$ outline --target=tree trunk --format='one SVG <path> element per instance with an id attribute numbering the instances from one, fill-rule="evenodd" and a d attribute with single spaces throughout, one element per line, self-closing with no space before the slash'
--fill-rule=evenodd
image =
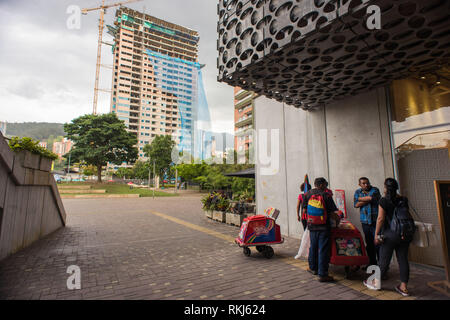
<path id="1" fill-rule="evenodd" d="M 97 166 L 97 171 L 98 183 L 102 183 L 101 177 L 102 171 L 102 166 L 100 165 Z"/>

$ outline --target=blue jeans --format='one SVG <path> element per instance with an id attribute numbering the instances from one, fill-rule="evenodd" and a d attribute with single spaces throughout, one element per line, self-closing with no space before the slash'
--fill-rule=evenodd
<path id="1" fill-rule="evenodd" d="M 318 275 L 321 277 L 327 276 L 330 258 L 330 231 L 310 231 L 310 247 L 308 259 L 309 263 L 309 268 L 314 271 L 318 271 Z"/>

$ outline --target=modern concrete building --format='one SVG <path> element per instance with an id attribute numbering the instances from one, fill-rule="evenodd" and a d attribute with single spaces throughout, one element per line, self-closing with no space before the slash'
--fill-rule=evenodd
<path id="1" fill-rule="evenodd" d="M 180 150 L 188 150 L 192 149 L 195 122 L 197 118 L 199 99 L 199 83 L 201 86 L 201 66 L 198 62 L 198 47 L 199 37 L 197 32 L 186 28 L 122 6 L 116 13 L 115 26 L 108 26 L 109 32 L 115 37 L 113 51 L 114 57 L 112 94 L 111 99 L 111 112 L 116 113 L 120 119 L 124 121 L 129 131 L 135 133 L 138 139 L 139 157 L 144 158 L 143 148 L 157 135 L 172 135 L 177 143 Z"/>
<path id="2" fill-rule="evenodd" d="M 73 146 L 73 142 L 70 140 L 66 138 L 64 138 L 63 141 L 55 142 L 53 144 L 52 148 L 52 152 L 58 155 L 59 159 L 60 159 L 71 150 Z"/>
<path id="3" fill-rule="evenodd" d="M 256 192 L 258 213 L 267 207 L 278 207 L 281 211 L 278 221 L 284 234 L 301 238 L 302 226 L 297 220 L 296 207 L 299 186 L 307 173 L 311 181 L 322 176 L 328 179 L 331 189 L 344 189 L 349 219 L 361 229 L 358 210 L 353 207 L 353 196 L 361 176 L 369 177 L 373 185 L 383 190 L 384 178 L 393 177 L 399 181 L 402 194 L 408 197 L 416 219 L 430 225 L 428 247 L 411 246 L 410 260 L 438 266 L 443 265 L 440 230 L 433 184 L 433 180 L 450 180 L 449 142 L 450 138 L 450 22 L 448 15 L 450 2 L 437 0 L 429 1 L 332 1 L 225 1 L 218 3 L 219 20 L 218 24 L 219 80 L 261 95 L 255 100 L 255 130 L 266 129 L 276 133 L 264 150 L 269 150 L 271 164 L 261 162 L 261 145 L 257 144 Z M 380 29 L 373 29 L 370 21 L 381 18 Z"/>
<path id="4" fill-rule="evenodd" d="M 254 99 L 258 96 L 253 92 L 244 90 L 239 87 L 234 87 L 234 104 L 235 108 L 234 112 L 235 146 L 235 151 L 239 154 L 245 154 L 250 148 L 253 143 L 254 115 Z"/>

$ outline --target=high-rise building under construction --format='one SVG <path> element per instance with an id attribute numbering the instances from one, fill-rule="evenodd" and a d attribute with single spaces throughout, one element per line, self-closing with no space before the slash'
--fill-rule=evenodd
<path id="1" fill-rule="evenodd" d="M 116 12 L 114 26 L 108 26 L 109 31 L 114 37 L 113 55 L 114 55 L 112 92 L 111 101 L 111 112 L 116 113 L 119 119 L 124 121 L 129 131 L 136 134 L 138 140 L 139 158 L 145 158 L 143 149 L 156 135 L 171 135 L 176 142 L 180 151 L 188 150 L 192 154 L 192 147 L 194 139 L 194 125 L 198 119 L 199 105 L 204 95 L 201 76 L 201 66 L 198 62 L 198 48 L 199 36 L 197 32 L 186 28 L 122 6 Z"/>

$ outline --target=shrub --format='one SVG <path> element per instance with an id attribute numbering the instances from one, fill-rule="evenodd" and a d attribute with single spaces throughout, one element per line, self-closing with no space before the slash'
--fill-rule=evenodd
<path id="1" fill-rule="evenodd" d="M 40 155 L 40 156 L 48 158 L 52 160 L 57 160 L 58 156 L 52 152 L 41 146 L 39 146 L 39 141 L 33 139 L 28 137 L 18 138 L 20 137 L 12 137 L 9 142 L 9 146 L 14 152 L 18 152 L 24 150 L 29 151 L 34 154 Z"/>
<path id="2" fill-rule="evenodd" d="M 230 200 L 225 196 L 220 193 L 216 192 L 212 192 L 201 199 L 203 205 L 203 209 L 206 210 L 211 211 L 215 210 L 216 211 L 222 211 L 224 212 L 229 211 L 230 207 Z"/>

